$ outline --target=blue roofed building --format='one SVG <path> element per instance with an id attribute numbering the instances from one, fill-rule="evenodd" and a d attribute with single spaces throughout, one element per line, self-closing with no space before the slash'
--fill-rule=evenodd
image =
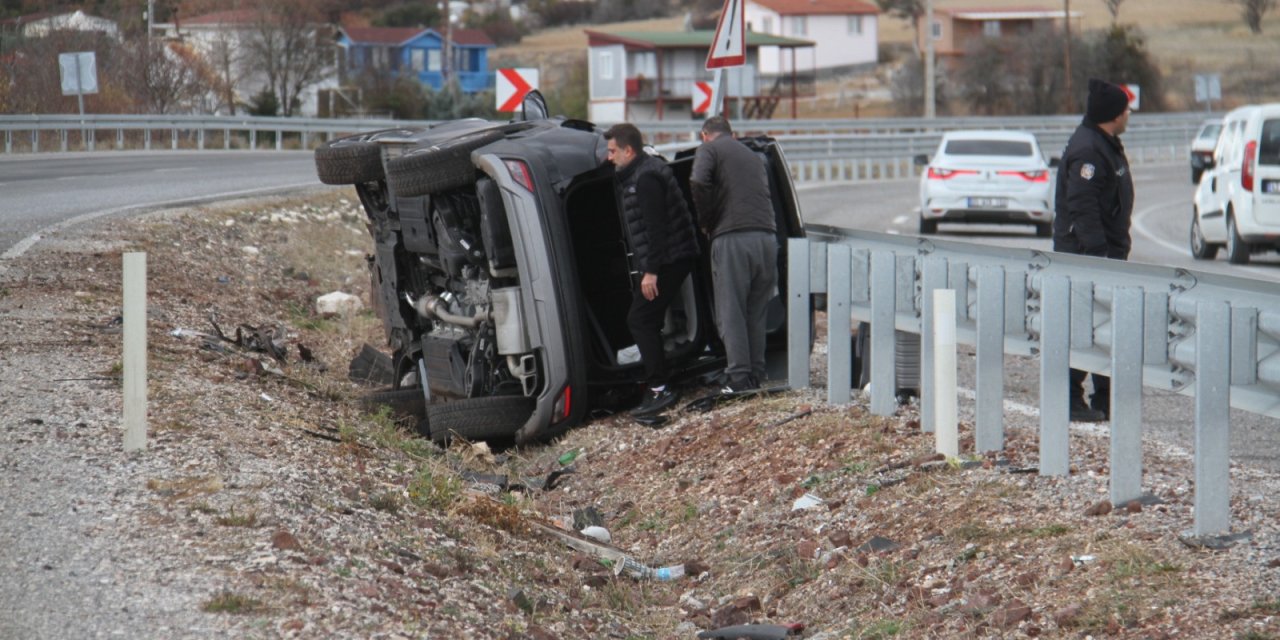
<path id="1" fill-rule="evenodd" d="M 488 65 L 488 53 L 495 45 L 483 31 L 457 28 L 447 29 L 385 27 L 346 27 L 339 30 L 338 45 L 344 54 L 341 61 L 341 74 L 344 80 L 351 80 L 362 74 L 377 73 L 389 78 L 411 77 L 435 90 L 441 89 L 451 77 L 456 79 L 461 90 L 470 94 L 491 88 L 494 80 Z"/>

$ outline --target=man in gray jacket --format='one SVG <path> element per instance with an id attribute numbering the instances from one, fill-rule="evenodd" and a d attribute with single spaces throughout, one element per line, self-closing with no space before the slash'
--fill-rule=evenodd
<path id="1" fill-rule="evenodd" d="M 702 144 L 696 151 L 691 178 L 692 193 L 697 213 L 698 225 L 711 241 L 711 259 L 716 324 L 726 352 L 726 393 L 757 389 L 765 376 L 765 350 L 767 303 L 775 295 L 777 283 L 777 250 L 776 227 L 765 161 L 733 136 L 729 122 L 720 115 L 705 120 L 701 129 Z"/>

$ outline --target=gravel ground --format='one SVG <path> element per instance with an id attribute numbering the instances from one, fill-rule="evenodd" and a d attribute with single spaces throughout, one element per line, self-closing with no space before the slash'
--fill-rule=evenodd
<path id="1" fill-rule="evenodd" d="M 698 630 L 742 622 L 805 622 L 810 638 L 973 637 L 1280 638 L 1280 479 L 1267 470 L 1233 466 L 1233 531 L 1249 535 L 1222 552 L 1191 548 L 1178 537 L 1191 526 L 1191 460 L 1185 449 L 1147 441 L 1144 486 L 1160 503 L 1100 513 L 1107 494 L 1105 429 L 1085 425 L 1072 428 L 1072 477 L 1051 479 L 1006 470 L 1035 465 L 1037 420 L 1032 412 L 1006 410 L 1008 445 L 1002 455 L 938 462 L 911 406 L 892 419 L 868 417 L 863 399 L 839 408 L 823 404 L 820 373 L 813 389 L 739 402 L 705 413 L 679 413 L 660 431 L 605 415 L 550 446 L 495 452 L 465 445 L 442 453 L 379 415 L 357 410 L 360 389 L 343 379 L 347 361 L 362 342 L 379 340 L 380 324 L 367 313 L 345 319 L 319 318 L 309 311 L 315 296 L 338 289 L 367 298 L 362 271 L 367 240 L 354 202 L 255 202 L 97 223 L 59 233 L 0 271 L 0 572 L 0 638 L 207 637 L 693 638 Z M 145 452 L 123 454 L 119 415 L 119 258 L 124 249 L 149 252 L 150 443 Z M 683 565 L 690 576 L 670 583 L 616 577 L 596 559 L 533 532 L 538 526 L 592 508 L 620 551 L 649 566 Z M 210 333 L 212 313 L 229 333 L 237 326 L 278 327 L 290 354 L 283 362 L 225 342 L 171 334 L 176 329 Z M 573 449 L 581 453 L 556 490 L 500 492 L 461 480 L 464 471 L 494 473 L 524 482 L 564 468 L 556 459 Z M 962 402 L 962 451 L 972 450 L 972 402 Z M 794 500 L 808 492 L 825 500 L 822 508 L 793 511 Z M 293 355 L 305 343 L 327 369 Z M 812 356 L 816 372 L 826 360 L 821 341 Z M 877 537 L 894 543 L 882 551 L 865 546 Z"/>

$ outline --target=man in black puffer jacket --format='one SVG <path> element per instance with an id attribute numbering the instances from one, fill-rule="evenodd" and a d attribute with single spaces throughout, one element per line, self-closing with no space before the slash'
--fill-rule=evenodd
<path id="1" fill-rule="evenodd" d="M 1123 146 L 1118 137 L 1126 128 L 1130 113 L 1130 94 L 1124 87 L 1091 78 L 1085 118 L 1068 141 L 1058 172 L 1055 198 L 1054 251 L 1124 260 L 1128 257 L 1131 243 L 1130 225 L 1134 199 L 1134 186 Z M 1070 373 L 1070 418 L 1074 421 L 1103 421 L 1109 418 L 1109 377 L 1094 374 L 1092 402 L 1085 404 L 1083 382 L 1088 372 L 1072 369 Z"/>
<path id="2" fill-rule="evenodd" d="M 604 134 L 608 144 L 608 159 L 617 169 L 615 185 L 632 253 L 632 269 L 640 275 L 639 289 L 634 292 L 627 322 L 641 356 L 649 389 L 642 403 L 631 414 L 637 417 L 653 417 L 673 405 L 679 396 L 668 385 L 662 330 L 667 309 L 678 294 L 699 253 L 693 220 L 675 177 L 665 162 L 644 152 L 642 136 L 634 125 L 624 123 L 612 127 Z"/>

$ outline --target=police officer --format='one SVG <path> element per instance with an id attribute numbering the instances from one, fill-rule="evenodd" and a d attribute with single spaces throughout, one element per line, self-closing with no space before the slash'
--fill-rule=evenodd
<path id="1" fill-rule="evenodd" d="M 1130 225 L 1134 199 L 1134 188 L 1129 165 L 1119 135 L 1125 131 L 1130 115 L 1132 94 L 1125 87 L 1091 78 L 1085 118 L 1069 139 L 1058 171 L 1055 200 L 1054 251 L 1123 260 L 1128 258 L 1131 244 Z M 1073 369 L 1070 373 L 1070 420 L 1075 421 L 1103 421 L 1109 418 L 1109 377 L 1092 374 L 1093 393 L 1089 403 L 1085 402 L 1084 381 L 1089 372 Z"/>

